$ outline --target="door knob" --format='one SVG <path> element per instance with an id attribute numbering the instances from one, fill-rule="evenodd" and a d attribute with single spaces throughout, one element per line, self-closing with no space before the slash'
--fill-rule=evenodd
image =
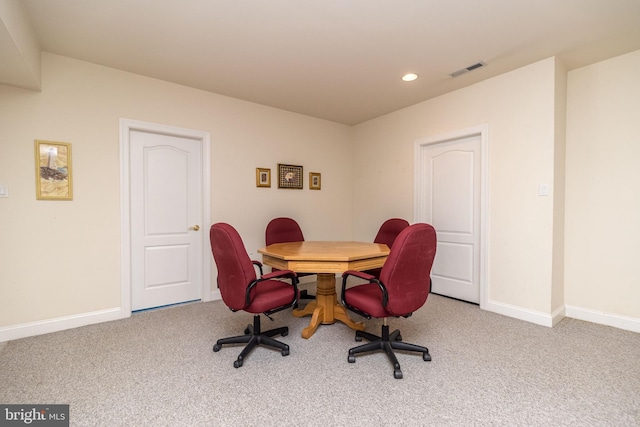
<path id="1" fill-rule="evenodd" d="M 193 225 L 195 226 L 189 227 L 189 230 L 198 231 L 200 229 L 199 225 Z"/>

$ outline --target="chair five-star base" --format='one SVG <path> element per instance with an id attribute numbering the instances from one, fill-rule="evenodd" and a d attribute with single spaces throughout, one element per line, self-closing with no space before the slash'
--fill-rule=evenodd
<path id="1" fill-rule="evenodd" d="M 384 351 L 394 367 L 394 378 L 401 379 L 403 376 L 400 365 L 393 349 L 398 350 L 422 353 L 424 361 L 431 361 L 431 357 L 428 348 L 423 346 L 402 342 L 402 338 L 398 329 L 389 334 L 389 327 L 386 323 L 386 317 L 382 328 L 382 333 L 380 337 L 364 331 L 356 331 L 356 341 L 361 341 L 363 337 L 371 342 L 349 349 L 348 363 L 355 363 L 356 360 L 355 355 L 361 353 L 377 351 Z"/>
<path id="2" fill-rule="evenodd" d="M 263 332 L 261 332 L 260 315 L 255 313 L 254 318 L 253 325 L 248 324 L 243 335 L 220 339 L 216 343 L 213 347 L 214 352 L 219 352 L 224 344 L 238 344 L 245 343 L 247 344 L 242 351 L 233 365 L 236 368 L 241 367 L 245 358 L 255 347 L 260 345 L 280 349 L 283 357 L 289 355 L 289 346 L 271 337 L 278 335 L 284 336 L 288 335 L 288 327 L 282 327 Z"/>

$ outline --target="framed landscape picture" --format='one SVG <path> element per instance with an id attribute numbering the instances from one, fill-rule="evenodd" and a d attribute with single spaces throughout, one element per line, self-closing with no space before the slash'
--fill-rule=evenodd
<path id="1" fill-rule="evenodd" d="M 36 198 L 39 200 L 72 200 L 73 196 L 72 187 L 71 143 L 57 142 L 35 140 L 35 147 L 36 175 Z"/>
<path id="2" fill-rule="evenodd" d="M 283 164 L 278 164 L 278 188 L 293 189 L 303 189 L 303 168 L 302 166 Z"/>

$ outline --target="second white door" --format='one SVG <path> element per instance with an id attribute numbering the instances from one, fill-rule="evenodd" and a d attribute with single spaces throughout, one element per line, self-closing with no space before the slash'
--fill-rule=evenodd
<path id="1" fill-rule="evenodd" d="M 133 130 L 129 135 L 130 147 L 131 273 L 132 311 L 201 299 L 203 276 L 202 256 L 204 227 L 202 221 L 202 152 L 201 141 L 185 137 Z"/>
<path id="2" fill-rule="evenodd" d="M 480 135 L 471 135 L 437 143 L 420 146 L 421 190 L 417 201 L 421 207 L 419 220 L 433 225 L 437 232 L 438 242 L 436 258 L 432 270 L 432 292 L 474 303 L 480 303 L 480 238 L 481 142 Z"/>

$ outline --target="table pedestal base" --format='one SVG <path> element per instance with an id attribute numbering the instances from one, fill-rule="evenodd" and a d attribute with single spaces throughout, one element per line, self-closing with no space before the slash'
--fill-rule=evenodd
<path id="1" fill-rule="evenodd" d="M 338 303 L 337 300 L 335 275 L 332 273 L 318 273 L 316 299 L 308 304 L 302 309 L 294 309 L 292 314 L 297 317 L 302 317 L 306 315 L 312 315 L 309 326 L 303 329 L 301 336 L 306 339 L 313 335 L 320 324 L 333 324 L 337 320 L 342 322 L 354 330 L 365 330 L 365 325 L 361 322 L 356 322 L 349 318 L 346 308 Z"/>

